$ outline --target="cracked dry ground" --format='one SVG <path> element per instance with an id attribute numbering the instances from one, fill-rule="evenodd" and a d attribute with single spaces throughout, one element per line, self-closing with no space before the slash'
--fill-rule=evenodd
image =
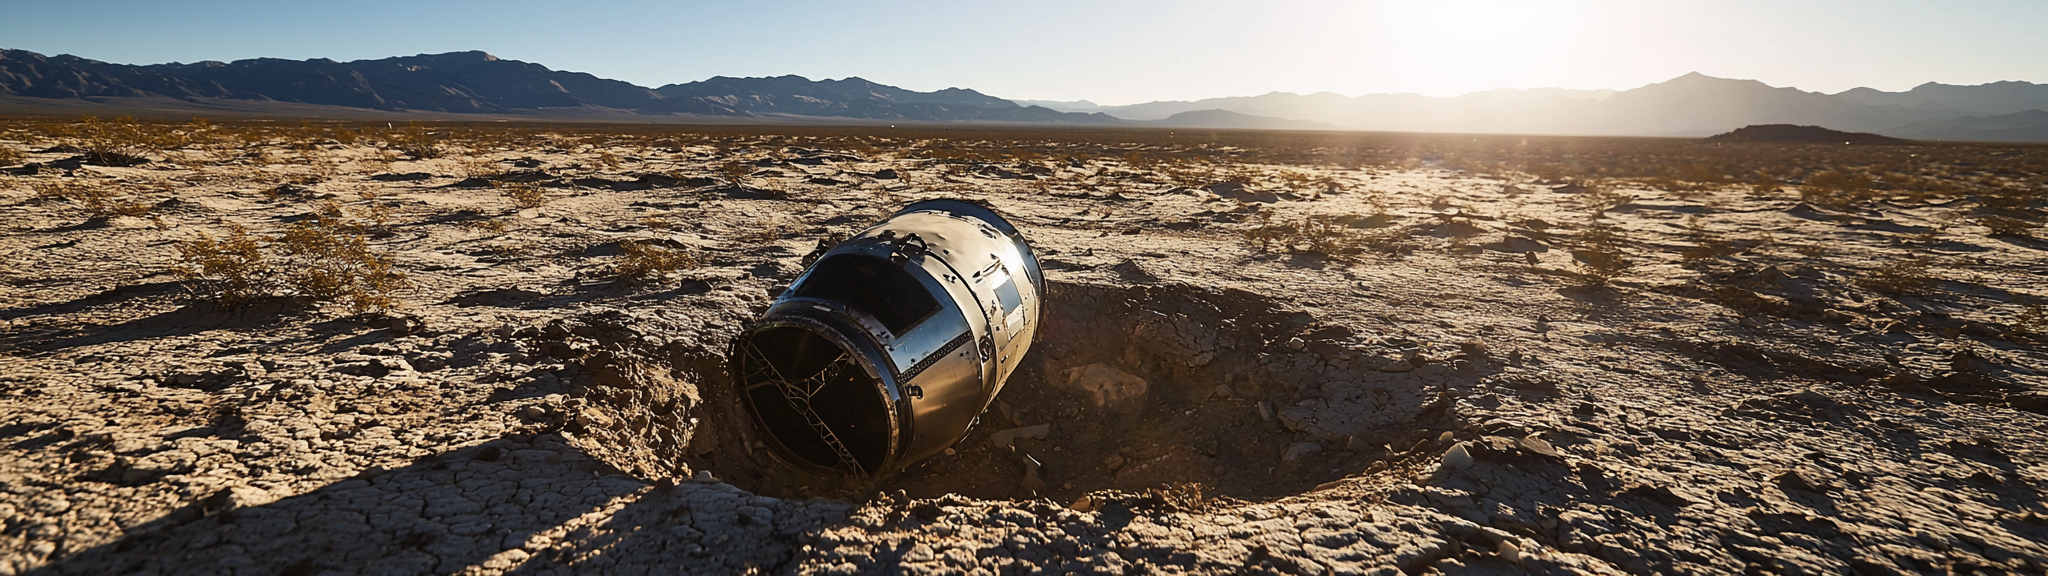
<path id="1" fill-rule="evenodd" d="M 172 158 L 135 168 L 79 167 L 0 176 L 4 310 L 0 310 L 0 574 L 643 573 L 2039 573 L 2048 568 L 2043 356 L 2025 296 L 2042 296 L 2043 242 L 1985 234 L 1941 216 L 1971 200 L 1829 209 L 1733 189 L 1676 194 L 1614 183 L 1632 196 L 1595 220 L 1584 206 L 1608 200 L 1520 175 L 1472 175 L 1428 167 L 1354 169 L 1229 163 L 1216 186 L 1188 187 L 1115 156 L 1070 161 L 933 159 L 905 140 L 893 152 L 731 136 L 613 154 L 572 141 L 391 163 L 369 147 L 331 144 L 318 151 L 330 174 L 300 179 L 310 165 Z M 778 468 L 735 414 L 720 358 L 728 339 L 788 282 L 819 238 L 856 231 L 909 201 L 938 196 L 972 197 L 1008 213 L 1038 247 L 1052 288 L 1046 329 L 1027 366 L 957 451 L 898 477 L 869 482 L 797 477 Z M 358 316 L 287 300 L 226 309 L 190 299 L 171 274 L 176 242 L 238 222 L 261 234 L 323 210 L 332 218 L 386 220 L 370 238 L 412 279 L 396 312 Z M 1338 257 L 1244 241 L 1263 208 L 1285 218 L 1327 214 L 1365 253 Z M 702 264 L 643 286 L 610 280 L 620 241 L 638 239 L 697 254 Z M 51 181 L 118 189 L 153 203 L 148 215 L 98 218 L 32 190 Z M 1586 285 L 1571 249 L 1599 222 L 1634 263 L 1605 286 Z M 1868 283 L 1909 251 L 1934 259 L 1918 293 L 1874 293 Z M 544 206 L 519 210 L 483 180 L 525 180 L 546 193 Z M 1280 187 L 1284 173 L 1323 178 L 1315 194 Z M 731 186 L 734 154 L 753 173 Z M 1019 452 L 1045 464 L 1030 478 Z"/>

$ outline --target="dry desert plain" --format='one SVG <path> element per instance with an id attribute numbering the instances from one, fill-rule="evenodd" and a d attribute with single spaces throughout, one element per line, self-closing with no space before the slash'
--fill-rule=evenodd
<path id="1" fill-rule="evenodd" d="M 15 118 L 0 130 L 0 574 L 1111 573 L 1440 574 L 1540 573 L 2037 574 L 2048 569 L 2048 315 L 2047 148 L 1991 145 L 1712 144 L 1695 140 L 1329 133 L 925 127 L 800 127 L 103 121 Z M 1044 329 L 1025 366 L 955 451 L 902 474 L 869 479 L 807 477 L 781 468 L 738 411 L 725 370 L 726 343 L 796 275 L 819 242 L 858 231 L 910 201 L 967 197 L 1004 211 L 1034 243 L 1051 286 Z"/>

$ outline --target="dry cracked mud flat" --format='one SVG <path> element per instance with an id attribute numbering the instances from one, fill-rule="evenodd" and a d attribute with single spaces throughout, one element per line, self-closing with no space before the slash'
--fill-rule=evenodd
<path id="1" fill-rule="evenodd" d="M 410 159 L 403 131 L 264 125 L 199 127 L 130 168 L 81 163 L 63 122 L 9 124 L 0 145 L 21 153 L 0 179 L 0 509 L 0 574 L 1089 573 L 1465 574 L 1508 573 L 2038 574 L 2048 569 L 2048 396 L 2043 243 L 2040 148 L 1907 147 L 1851 152 L 1760 146 L 1743 153 L 1822 166 L 1915 154 L 1931 179 L 1873 169 L 1878 183 L 1791 172 L 1757 185 L 1586 172 L 1583 162 L 1697 152 L 1739 168 L 1741 158 L 1682 141 L 1507 140 L 1490 149 L 1528 152 L 1509 170 L 1457 136 L 1335 148 L 1268 135 L 1180 135 L 1165 144 L 1117 132 L 675 131 L 609 134 L 602 128 L 438 128 L 440 158 Z M 803 477 L 781 470 L 736 412 L 721 358 L 728 340 L 788 282 L 820 239 L 854 232 L 912 200 L 946 196 L 981 200 L 1010 215 L 1036 245 L 1051 285 L 1047 325 L 1026 366 L 956 451 L 896 477 L 867 481 Z M 280 233 L 313 221 L 382 255 L 406 278 L 387 311 L 356 314 L 340 303 L 279 296 L 215 304 L 172 271 L 194 239 L 246 227 L 263 252 L 282 259 Z M 628 282 L 623 269 L 651 249 L 676 258 Z"/>

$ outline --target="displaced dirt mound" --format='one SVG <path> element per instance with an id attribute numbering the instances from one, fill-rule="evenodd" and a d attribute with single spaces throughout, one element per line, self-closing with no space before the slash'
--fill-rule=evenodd
<path id="1" fill-rule="evenodd" d="M 596 457 L 651 479 L 708 472 L 751 491 L 774 496 L 860 495 L 901 490 L 917 498 L 953 493 L 982 498 L 1073 498 L 1098 489 L 1140 490 L 1194 484 L 1218 494 L 1254 500 L 1296 494 L 1350 474 L 1387 469 L 1373 465 L 1462 426 L 1448 401 L 1451 380 L 1478 380 L 1489 362 L 1466 354 L 1431 359 L 1405 343 L 1317 322 L 1307 314 L 1280 308 L 1266 298 L 1242 291 L 1209 292 L 1188 286 L 1124 287 L 1052 283 L 1044 332 L 1030 357 L 969 434 L 949 452 L 896 475 L 863 480 L 808 475 L 783 465 L 759 439 L 730 390 L 720 343 L 697 342 L 693 335 L 658 332 L 679 328 L 598 316 L 530 331 L 541 354 L 573 357 L 572 384 L 558 422 L 594 438 Z"/>

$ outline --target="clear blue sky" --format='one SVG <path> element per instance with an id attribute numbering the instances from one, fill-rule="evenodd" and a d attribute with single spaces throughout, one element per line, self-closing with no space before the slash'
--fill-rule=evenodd
<path id="1" fill-rule="evenodd" d="M 1831 93 L 1858 86 L 1900 91 L 1926 81 L 1971 85 L 1998 80 L 2048 81 L 2048 1 L 1470 1 L 940 1 L 622 2 L 262 1 L 135 2 L 15 0 L 0 11 L 0 47 L 134 64 L 264 57 L 354 59 L 468 50 L 652 86 L 711 77 L 797 74 L 817 79 L 856 76 L 920 91 L 961 86 L 1008 98 L 1091 100 L 1106 104 L 1256 94 L 1272 91 L 1451 95 L 1495 88 L 1631 88 L 1695 72 Z"/>

